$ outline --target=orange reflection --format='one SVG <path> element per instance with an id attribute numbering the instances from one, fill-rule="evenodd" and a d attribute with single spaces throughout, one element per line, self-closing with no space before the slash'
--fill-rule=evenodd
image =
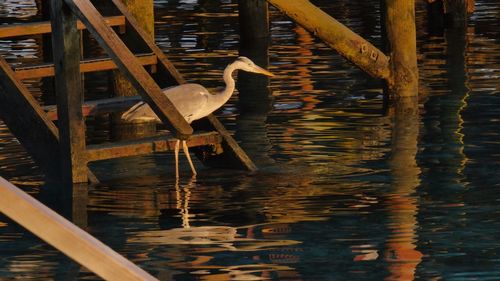
<path id="1" fill-rule="evenodd" d="M 410 98 L 399 101 L 396 105 L 392 138 L 392 153 L 389 162 L 393 178 L 393 190 L 392 194 L 388 196 L 385 202 L 389 213 L 390 222 L 388 226 L 390 233 L 386 243 L 384 258 L 388 263 L 388 269 L 390 274 L 385 280 L 413 280 L 415 276 L 415 272 L 417 265 L 422 261 L 422 253 L 416 249 L 417 234 L 418 222 L 416 217 L 418 213 L 418 202 L 414 194 L 420 182 L 419 176 L 421 172 L 417 164 L 416 159 L 419 130 L 419 123 L 418 102 L 417 98 Z"/>

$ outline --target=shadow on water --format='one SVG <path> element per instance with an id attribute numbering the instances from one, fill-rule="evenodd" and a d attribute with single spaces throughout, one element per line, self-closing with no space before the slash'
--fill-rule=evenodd
<path id="1" fill-rule="evenodd" d="M 37 168 L 4 126 L 0 125 L 0 166 L 2 175 L 64 215 L 105 243 L 162 280 L 492 280 L 498 278 L 499 180 L 499 85 L 498 2 L 491 0 L 476 0 L 476 10 L 467 29 L 435 29 L 427 22 L 425 2 L 417 0 L 417 15 L 420 79 L 420 100 L 404 101 L 385 111 L 381 83 L 366 76 L 304 30 L 270 8 L 270 39 L 239 43 L 237 1 L 155 1 L 157 42 L 189 81 L 200 83 L 212 89 L 221 86 L 222 69 L 240 54 L 249 57 L 275 74 L 274 78 L 239 74 L 236 95 L 217 113 L 261 169 L 256 174 L 207 168 L 196 162 L 199 173 L 196 179 L 189 178 L 189 166 L 183 161 L 180 181 L 175 181 L 172 154 L 161 154 L 99 162 L 92 167 L 103 180 L 100 186 L 78 188 L 73 191 L 44 184 Z M 27 279 L 92 280 L 97 278 L 4 217 L 0 217 L 0 279 Z M 378 44 L 380 39 L 378 1 L 337 1 L 316 0 L 316 4 L 364 37 Z M 13 63 L 41 62 L 41 37 L 0 40 L 0 52 Z M 18 1 L 0 3 L 0 19 L 15 14 L 22 20 L 37 19 L 36 5 Z M 109 140 L 109 123 L 105 116 L 87 120 L 90 144 Z M 106 94 L 106 75 L 96 74 L 86 79 L 87 99 Z M 40 80 L 26 82 L 41 103 L 47 100 Z M 103 54 L 95 46 L 88 54 Z"/>

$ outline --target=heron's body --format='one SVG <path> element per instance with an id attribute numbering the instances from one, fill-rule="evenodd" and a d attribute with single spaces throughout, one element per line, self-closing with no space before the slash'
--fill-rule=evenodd
<path id="1" fill-rule="evenodd" d="M 235 89 L 235 82 L 232 76 L 234 71 L 238 69 L 262 74 L 270 76 L 274 76 L 270 72 L 256 65 L 246 57 L 239 57 L 236 61 L 226 67 L 223 77 L 226 84 L 225 90 L 212 94 L 204 87 L 198 84 L 184 84 L 177 86 L 166 88 L 162 91 L 169 99 L 183 117 L 189 123 L 207 116 L 215 111 L 226 103 L 232 95 Z M 144 102 L 139 102 L 122 115 L 122 119 L 132 122 L 137 121 L 155 121 L 160 123 L 161 121 L 148 104 Z M 196 173 L 190 160 L 185 141 L 183 141 L 183 147 L 194 174 Z M 178 142 L 176 145 L 176 166 L 177 164 Z"/>

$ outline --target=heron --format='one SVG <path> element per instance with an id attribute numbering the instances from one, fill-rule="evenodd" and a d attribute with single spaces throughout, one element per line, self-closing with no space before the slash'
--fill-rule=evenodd
<path id="1" fill-rule="evenodd" d="M 223 79 L 225 83 L 225 87 L 222 91 L 211 94 L 206 88 L 199 84 L 189 83 L 162 89 L 163 94 L 168 97 L 171 102 L 183 117 L 189 124 L 194 121 L 200 119 L 209 115 L 224 105 L 231 97 L 235 89 L 235 81 L 232 74 L 237 70 L 241 70 L 261 74 L 272 77 L 272 73 L 257 65 L 248 58 L 241 56 L 226 67 L 223 74 Z M 140 101 L 122 114 L 122 119 L 130 122 L 153 121 L 161 124 L 161 121 L 148 104 L 143 101 Z M 176 178 L 179 178 L 178 158 L 180 142 L 182 142 L 182 147 L 191 168 L 193 175 L 197 174 L 191 159 L 186 141 L 177 139 L 174 150 L 176 170 Z"/>

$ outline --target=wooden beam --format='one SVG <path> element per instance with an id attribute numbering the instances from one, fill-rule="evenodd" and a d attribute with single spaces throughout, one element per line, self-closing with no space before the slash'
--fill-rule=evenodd
<path id="1" fill-rule="evenodd" d="M 82 106 L 82 111 L 83 117 L 101 115 L 103 114 L 114 113 L 127 110 L 138 102 L 142 101 L 142 97 L 138 96 L 132 97 L 119 97 L 89 101 L 85 102 Z M 43 106 L 43 108 L 50 120 L 54 121 L 58 119 L 57 112 L 57 106 L 53 105 Z"/>
<path id="2" fill-rule="evenodd" d="M 52 31 L 51 23 L 48 20 L 43 22 L 39 22 L 19 24 L 5 25 L 0 25 L 0 38 L 14 37 L 19 36 L 35 35 L 42 34 L 51 33 Z M 106 23 L 110 26 L 125 26 L 125 20 L 124 16 L 114 16 L 110 17 L 105 18 Z M 85 29 L 85 25 L 80 21 L 77 21 L 77 27 L 79 31 Z"/>
<path id="3" fill-rule="evenodd" d="M 60 158 L 58 135 L 58 129 L 51 121 L 26 87 L 20 81 L 16 79 L 14 73 L 6 61 L 0 55 L 0 116 L 13 134 L 41 168 L 47 177 L 53 179 L 58 179 L 59 175 L 59 169 L 57 164 Z"/>
<path id="4" fill-rule="evenodd" d="M 161 89 L 141 65 L 129 49 L 125 45 L 114 31 L 110 27 L 106 25 L 102 17 L 89 0 L 64 0 L 72 10 L 87 27 L 87 28 L 118 66 L 121 71 L 127 76 L 130 81 L 164 124 L 170 127 L 172 131 L 177 133 L 181 139 L 192 134 L 193 130 L 191 127 L 167 97 L 162 93 Z"/>
<path id="5" fill-rule="evenodd" d="M 21 80 L 55 76 L 54 64 L 49 64 L 34 65 L 32 66 L 18 67 L 14 69 L 16 77 Z M 103 58 L 101 59 L 92 59 L 82 60 L 80 63 L 80 72 L 84 73 L 113 70 L 118 68 L 111 58 Z M 156 55 L 146 54 L 138 55 L 137 54 L 137 58 L 141 65 L 145 66 L 149 65 L 153 65 L 157 64 L 157 59 Z"/>
<path id="6" fill-rule="evenodd" d="M 76 226 L 70 222 L 4 179 L 0 177 L 0 211 L 46 242 L 51 245 L 105 280 L 158 280 L 89 234 Z"/>
<path id="7" fill-rule="evenodd" d="M 314 5 L 308 0 L 267 0 L 270 4 L 274 6 L 284 13 L 307 30 L 322 40 L 341 55 L 356 65 L 370 75 L 377 78 L 388 80 L 390 77 L 389 58 L 381 51 L 365 39 L 358 35 L 326 13 Z"/>
<path id="8" fill-rule="evenodd" d="M 62 0 L 51 0 L 51 13 L 53 52 L 54 61 L 56 74 L 55 79 L 58 113 L 59 140 L 61 153 L 61 172 L 63 183 L 85 183 L 88 181 L 87 174 L 87 165 L 84 153 L 85 149 L 85 124 L 82 113 L 83 92 L 83 88 L 80 70 L 80 33 L 76 27 L 77 18 Z"/>
<path id="9" fill-rule="evenodd" d="M 89 145 L 87 148 L 87 162 L 110 159 L 120 157 L 124 157 L 142 155 L 157 152 L 173 151 L 177 139 L 170 135 L 161 135 L 153 137 L 137 140 L 125 141 L 117 143 L 94 145 Z M 187 141 L 187 145 L 190 147 L 194 147 L 212 145 L 217 145 L 221 143 L 222 137 L 216 132 L 207 132 L 209 133 L 193 134 Z"/>
<path id="10" fill-rule="evenodd" d="M 177 84 L 184 84 L 186 81 L 177 69 L 155 43 L 153 39 L 143 30 L 132 15 L 128 12 L 126 8 L 120 0 L 112 0 L 115 5 L 126 18 L 128 23 L 133 30 L 137 32 L 140 37 L 157 56 L 159 61 L 158 70 L 162 68 L 171 75 Z M 214 115 L 210 114 L 207 118 L 212 128 L 218 131 L 218 132 L 222 137 L 224 142 L 230 150 L 228 154 L 233 154 L 248 171 L 255 171 L 258 169 L 248 156 L 241 148 L 231 135 Z"/>

